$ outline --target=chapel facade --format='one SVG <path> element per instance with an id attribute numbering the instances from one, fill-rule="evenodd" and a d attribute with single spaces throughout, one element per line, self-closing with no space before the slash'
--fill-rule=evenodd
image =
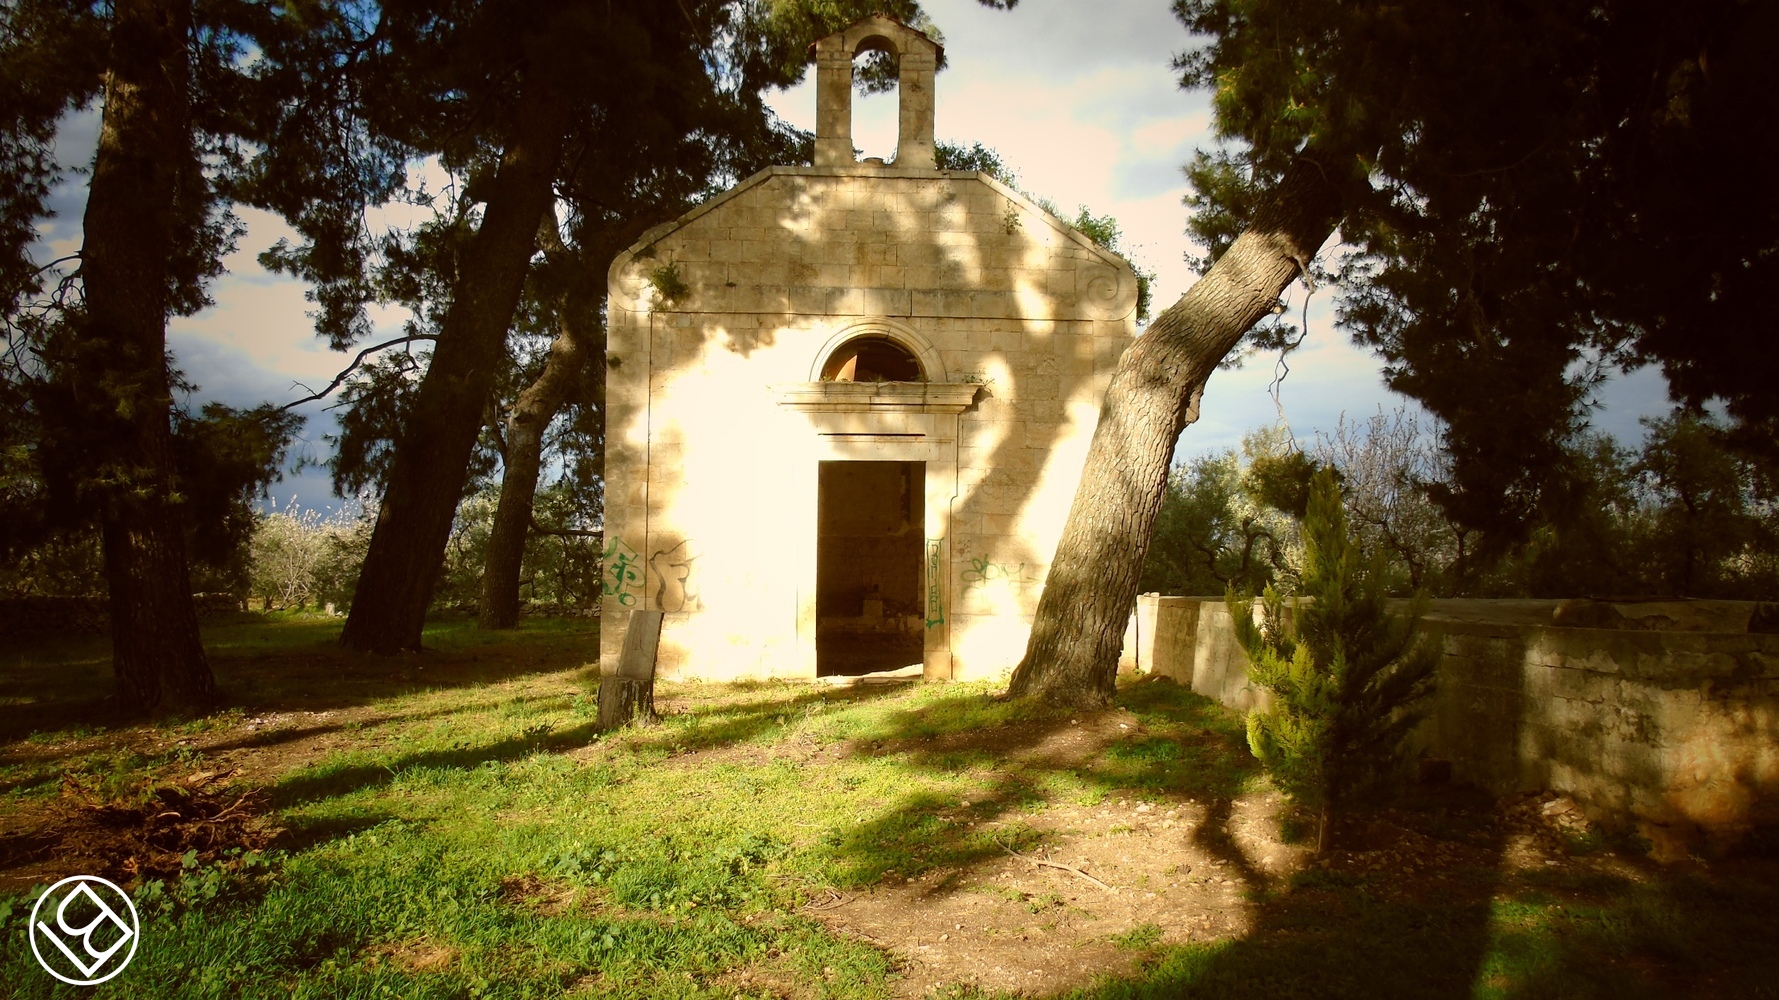
<path id="1" fill-rule="evenodd" d="M 924 33 L 875 15 L 816 43 L 818 122 L 813 166 L 771 167 L 640 239 L 616 258 L 609 272 L 602 668 L 614 670 L 632 608 L 664 612 L 656 663 L 660 676 L 720 680 L 844 674 L 919 665 L 927 678 L 987 679 L 1018 663 L 1114 365 L 1135 335 L 1137 280 L 1131 266 L 991 176 L 935 169 L 934 81 L 941 48 Z M 894 161 L 855 161 L 851 132 L 853 58 L 866 49 L 886 51 L 899 65 L 899 137 Z"/>

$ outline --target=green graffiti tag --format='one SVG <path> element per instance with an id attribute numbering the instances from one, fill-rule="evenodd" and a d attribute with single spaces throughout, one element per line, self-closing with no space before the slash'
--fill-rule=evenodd
<path id="1" fill-rule="evenodd" d="M 984 557 L 969 559 L 969 567 L 961 575 L 964 587 L 1004 586 L 1016 593 L 1023 593 L 1029 588 L 1040 584 L 1034 569 L 1025 563 L 1012 565 L 995 563 Z"/>
<path id="2" fill-rule="evenodd" d="M 944 623 L 941 584 L 942 576 L 941 539 L 927 539 L 928 584 L 927 605 L 925 626 L 929 629 Z"/>
<path id="3" fill-rule="evenodd" d="M 628 607 L 636 604 L 636 595 L 631 592 L 632 588 L 640 589 L 643 580 L 638 553 L 617 539 L 613 539 L 602 554 L 605 570 L 601 580 L 602 593 L 606 596 L 615 596 L 620 605 Z"/>

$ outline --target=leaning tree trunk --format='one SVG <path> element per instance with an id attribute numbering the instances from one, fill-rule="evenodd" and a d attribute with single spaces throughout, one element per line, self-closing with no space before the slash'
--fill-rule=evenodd
<path id="1" fill-rule="evenodd" d="M 1193 415 L 1195 396 L 1216 366 L 1253 324 L 1272 312 L 1280 294 L 1305 268 L 1339 221 L 1339 192 L 1318 164 L 1306 158 L 1291 166 L 1271 201 L 1211 269 L 1178 301 L 1160 315 L 1123 355 L 1110 383 L 1079 485 L 1040 598 L 1026 653 L 1010 681 L 1011 696 L 1037 695 L 1055 703 L 1088 707 L 1109 704 L 1114 693 L 1118 658 L 1178 436 Z"/>
<path id="2" fill-rule="evenodd" d="M 498 369 L 504 360 L 504 343 L 535 247 L 539 220 L 552 205 L 554 179 L 568 121 L 568 105 L 559 95 L 524 88 L 517 104 L 517 135 L 503 152 L 479 229 L 462 261 L 464 268 L 430 364 L 396 448 L 385 493 L 341 641 L 348 648 L 384 654 L 419 649 L 425 619 L 468 472 L 468 465 Z"/>
<path id="3" fill-rule="evenodd" d="M 562 242 L 554 218 L 546 218 L 538 232 L 547 259 L 558 268 L 594 276 L 594 287 L 578 286 L 558 301 L 561 331 L 552 344 L 543 374 L 520 397 L 506 423 L 506 451 L 501 490 L 484 564 L 478 628 L 487 629 L 513 628 L 517 623 L 524 545 L 532 525 L 543 432 L 563 405 L 578 394 L 582 404 L 604 408 L 606 333 L 599 316 L 605 271 L 616 253 L 654 225 L 671 219 L 688 205 L 675 205 L 637 214 L 592 234 L 582 232 L 579 252 L 570 252 Z M 600 437 L 591 458 L 596 467 L 604 469 L 604 437 Z"/>
<path id="4" fill-rule="evenodd" d="M 124 711 L 147 711 L 161 703 L 164 688 L 185 705 L 202 709 L 215 701 L 215 685 L 201 642 L 191 591 L 173 461 L 170 382 L 166 362 L 165 329 L 169 306 L 169 270 L 178 232 L 177 193 L 182 169 L 195 169 L 188 118 L 190 73 L 187 45 L 192 9 L 183 0 L 116 0 L 99 141 L 85 211 L 81 272 L 86 303 L 68 356 L 68 387 L 89 450 L 76 458 L 84 481 L 103 484 L 101 522 L 118 699 Z"/>
<path id="5" fill-rule="evenodd" d="M 566 307 L 540 377 L 520 393 L 506 422 L 501 490 L 484 562 L 478 628 L 501 629 L 516 627 L 519 615 L 519 584 L 525 544 L 529 534 L 540 467 L 544 431 L 573 393 L 591 363 L 603 358 L 603 347 L 586 330 L 587 318 L 568 314 Z"/>

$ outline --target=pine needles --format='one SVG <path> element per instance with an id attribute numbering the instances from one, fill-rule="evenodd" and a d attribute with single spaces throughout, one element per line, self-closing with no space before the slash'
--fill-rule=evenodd
<path id="1" fill-rule="evenodd" d="M 1284 598 L 1269 585 L 1262 598 L 1263 620 L 1255 624 L 1252 600 L 1228 596 L 1237 640 L 1249 656 L 1249 679 L 1271 692 L 1271 706 L 1249 713 L 1246 726 L 1251 750 L 1294 804 L 1315 811 L 1319 818 L 1317 852 L 1327 849 L 1338 815 L 1358 796 L 1394 774 L 1402 740 L 1423 718 L 1433 690 L 1440 645 L 1417 633 L 1426 598 L 1418 595 L 1406 614 L 1394 616 L 1385 610 L 1382 567 L 1363 559 L 1348 532 L 1337 480 L 1331 469 L 1315 474 L 1304 526 L 1305 566 L 1300 597 L 1293 598 L 1287 615 Z"/>

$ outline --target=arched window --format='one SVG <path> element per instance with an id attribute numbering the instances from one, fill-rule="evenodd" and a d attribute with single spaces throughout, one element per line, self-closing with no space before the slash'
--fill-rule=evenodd
<path id="1" fill-rule="evenodd" d="M 829 356 L 822 369 L 822 381 L 871 382 L 917 382 L 927 380 L 918 360 L 912 352 L 892 338 L 881 335 L 865 335 L 846 341 Z"/>

